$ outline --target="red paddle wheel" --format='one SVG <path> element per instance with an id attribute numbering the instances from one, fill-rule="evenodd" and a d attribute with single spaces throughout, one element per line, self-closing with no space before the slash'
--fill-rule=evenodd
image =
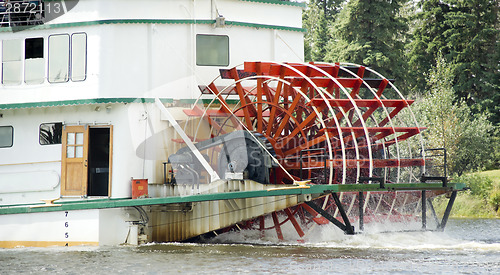
<path id="1" fill-rule="evenodd" d="M 306 179 L 313 184 L 325 184 L 404 183 L 419 182 L 425 168 L 422 139 L 418 137 L 424 128 L 419 127 L 409 107 L 414 100 L 406 100 L 389 79 L 366 67 L 350 64 L 246 62 L 243 67 L 220 70 L 220 76 L 209 85 L 200 87 L 202 95 L 193 108 L 183 111 L 189 118 L 183 129 L 192 134 L 193 141 L 202 141 L 240 131 L 244 131 L 258 140 L 253 146 L 262 147 L 262 151 L 249 149 L 247 153 L 250 159 L 253 153 L 269 155 L 271 163 L 267 163 L 264 170 L 245 170 L 252 162 L 235 156 L 247 155 L 242 151 L 243 144 L 236 142 L 208 149 L 206 156 L 221 178 L 225 178 L 227 173 L 240 172 L 261 183 L 280 184 L 289 184 Z M 322 210 L 329 213 L 334 219 L 342 215 L 358 217 L 362 211 L 365 221 L 404 219 L 419 203 L 421 192 L 394 192 L 341 193 L 337 196 L 327 195 L 315 200 L 312 204 L 304 204 L 271 214 L 273 225 L 266 228 L 263 216 L 255 220 L 261 230 L 273 228 L 282 239 L 281 224 L 291 221 L 300 237 L 305 235 L 301 227 L 311 222 L 324 223 L 325 219 L 317 214 Z M 345 212 L 337 207 L 336 200 L 345 207 Z"/>

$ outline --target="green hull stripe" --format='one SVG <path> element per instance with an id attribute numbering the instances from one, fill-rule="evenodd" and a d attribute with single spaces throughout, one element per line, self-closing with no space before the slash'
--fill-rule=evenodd
<path id="1" fill-rule="evenodd" d="M 196 202 L 251 198 L 290 195 L 325 194 L 332 192 L 357 192 L 380 191 L 388 192 L 402 190 L 441 190 L 446 191 L 463 190 L 466 184 L 460 183 L 449 183 L 447 188 L 442 187 L 442 183 L 401 183 L 399 184 L 385 184 L 386 189 L 381 189 L 379 184 L 349 184 L 341 185 L 337 184 L 331 185 L 310 185 L 309 189 L 301 188 L 278 189 L 284 185 L 273 185 L 278 188 L 271 191 L 265 190 L 232 192 L 169 197 L 136 199 L 112 199 L 79 201 L 55 202 L 55 204 L 60 204 L 60 206 L 42 207 L 33 207 L 25 206 L 15 207 L 11 206 L 7 207 L 0 207 L 0 215 L 45 212 L 95 209 L 114 208 L 155 205 Z"/>
<path id="2" fill-rule="evenodd" d="M 106 20 L 89 21 L 66 23 L 54 24 L 49 24 L 41 25 L 30 27 L 19 27 L 26 30 L 30 30 L 51 29 L 72 27 L 89 26 L 97 25 L 118 24 L 215 24 L 215 20 L 203 20 L 181 19 L 110 19 Z M 306 29 L 293 27 L 273 25 L 250 23 L 234 21 L 225 21 L 225 24 L 229 26 L 238 26 L 258 28 L 274 29 L 281 30 L 302 32 L 306 32 Z M 13 30 L 10 26 L 5 28 L 0 28 L 0 32 L 12 32 Z"/>

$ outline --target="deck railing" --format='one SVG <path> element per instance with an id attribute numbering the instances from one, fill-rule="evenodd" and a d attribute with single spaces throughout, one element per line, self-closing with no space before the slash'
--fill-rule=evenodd
<path id="1" fill-rule="evenodd" d="M 44 5 L 43 0 L 0 0 L 0 27 L 14 27 L 34 25 L 38 25 L 43 23 L 44 11 Z"/>

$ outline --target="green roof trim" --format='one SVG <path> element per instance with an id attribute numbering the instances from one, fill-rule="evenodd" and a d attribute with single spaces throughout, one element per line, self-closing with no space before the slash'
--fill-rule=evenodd
<path id="1" fill-rule="evenodd" d="M 90 26 L 98 25 L 117 24 L 215 24 L 215 20 L 204 20 L 182 19 L 110 19 L 104 20 L 87 21 L 67 23 L 49 24 L 39 25 L 27 28 L 24 30 L 30 30 L 51 29 L 71 27 Z M 306 29 L 293 27 L 275 25 L 271 25 L 252 23 L 233 21 L 225 21 L 225 24 L 231 26 L 238 26 L 260 28 L 273 29 L 291 31 L 302 32 L 306 32 Z M 9 32 L 13 31 L 13 28 L 9 27 L 0 28 L 0 32 Z"/>
<path id="2" fill-rule="evenodd" d="M 64 106 L 85 105 L 96 104 L 121 103 L 154 103 L 155 99 L 153 98 L 95 98 L 93 99 L 86 99 L 70 100 L 54 101 L 40 102 L 20 103 L 4 104 L 0 104 L 0 110 L 12 109 L 33 108 L 51 107 Z M 164 98 L 160 100 L 164 103 L 173 103 L 174 99 Z"/>
<path id="3" fill-rule="evenodd" d="M 306 8 L 307 6 L 306 2 L 285 1 L 281 0 L 242 0 L 240 1 L 253 2 L 264 3 L 271 4 L 286 5 L 293 6 L 297 6 L 302 8 Z"/>
<path id="4" fill-rule="evenodd" d="M 242 22 L 234 21 L 225 21 L 226 25 L 249 27 L 258 28 L 273 29 L 289 31 L 306 32 L 307 30 L 303 28 L 299 28 L 283 26 L 269 25 Z"/>

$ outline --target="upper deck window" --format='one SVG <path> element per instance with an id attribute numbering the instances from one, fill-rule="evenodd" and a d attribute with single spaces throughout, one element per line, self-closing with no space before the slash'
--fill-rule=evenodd
<path id="1" fill-rule="evenodd" d="M 200 34 L 196 36 L 196 64 L 200 66 L 229 66 L 229 37 L 224 35 L 202 35 Z"/>
<path id="2" fill-rule="evenodd" d="M 22 39 L 16 39 L 14 40 L 6 40 L 2 41 L 2 83 L 8 85 L 16 85 L 21 83 L 22 79 Z"/>
<path id="3" fill-rule="evenodd" d="M 13 143 L 13 127 L 11 126 L 0 126 L 0 148 L 12 147 Z"/>
<path id="4" fill-rule="evenodd" d="M 86 68 L 87 56 L 87 37 L 86 33 L 74 33 L 71 37 L 71 81 L 82 81 L 86 79 L 86 74 L 87 66 Z"/>
<path id="5" fill-rule="evenodd" d="M 60 34 L 58 35 L 53 35 L 49 36 L 49 42 L 48 46 L 49 50 L 48 59 L 48 81 L 52 83 L 65 82 L 69 81 L 69 71 L 70 53 L 69 49 L 70 45 L 70 36 L 67 34 Z"/>
<path id="6" fill-rule="evenodd" d="M 44 44 L 44 38 L 29 38 L 25 40 L 25 82 L 28 84 L 39 84 L 44 82 L 45 73 Z"/>

